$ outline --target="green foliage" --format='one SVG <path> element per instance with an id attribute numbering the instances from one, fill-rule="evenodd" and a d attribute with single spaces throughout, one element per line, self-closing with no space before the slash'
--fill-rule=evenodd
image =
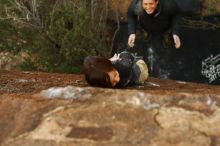
<path id="1" fill-rule="evenodd" d="M 15 54 L 19 52 L 22 48 L 22 42 L 20 36 L 21 35 L 17 32 L 20 31 L 16 29 L 9 20 L 3 20 L 5 21 L 0 20 L 0 50 L 1 52 L 4 51 L 10 52 Z"/>
<path id="2" fill-rule="evenodd" d="M 31 21 L 25 21 L 25 23 L 17 25 L 13 25 L 10 21 L 0 21 L 0 28 L 5 29 L 6 27 L 7 32 L 0 32 L 4 36 L 9 36 L 10 38 L 14 35 L 17 40 L 10 43 L 10 41 L 4 38 L 0 39 L 1 46 L 3 42 L 7 43 L 0 47 L 9 50 L 21 50 L 27 52 L 28 56 L 25 61 L 21 66 L 22 69 L 27 70 L 34 70 L 52 72 L 63 72 L 78 73 L 81 71 L 84 57 L 89 55 L 93 55 L 108 56 L 110 53 L 109 48 L 107 44 L 106 38 L 107 32 L 107 27 L 105 19 L 100 19 L 100 14 L 92 16 L 91 11 L 90 3 L 86 0 L 63 0 L 61 1 L 57 1 L 53 3 L 49 6 L 45 8 L 45 1 L 39 2 L 40 5 L 39 12 L 43 29 L 35 25 L 40 23 L 35 23 L 33 18 Z M 20 13 L 19 13 L 20 17 L 26 17 Z M 98 10 L 95 11 L 99 12 Z"/>

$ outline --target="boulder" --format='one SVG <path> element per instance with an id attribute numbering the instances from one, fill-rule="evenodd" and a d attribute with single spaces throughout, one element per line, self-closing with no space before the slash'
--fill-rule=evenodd
<path id="1" fill-rule="evenodd" d="M 155 146 L 159 145 L 166 146 L 214 146 L 220 144 L 220 86 L 215 86 L 171 80 L 163 80 L 150 77 L 145 85 L 131 87 L 124 89 L 117 89 L 97 88 L 88 86 L 85 81 L 83 75 L 47 73 L 33 72 L 6 71 L 0 70 L 0 130 L 0 145 L 5 146 L 71 146 L 73 145 L 84 146 Z"/>

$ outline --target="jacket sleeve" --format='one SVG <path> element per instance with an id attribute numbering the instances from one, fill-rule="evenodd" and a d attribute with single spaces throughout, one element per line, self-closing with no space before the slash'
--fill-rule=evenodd
<path id="1" fill-rule="evenodd" d="M 133 60 L 132 60 L 125 58 L 120 58 L 120 59 L 114 62 L 111 62 L 116 66 L 117 66 L 118 69 L 126 69 L 124 68 L 129 69 L 131 68 L 133 64 Z"/>
<path id="2" fill-rule="evenodd" d="M 172 16 L 171 24 L 171 28 L 172 34 L 175 34 L 179 36 L 179 27 L 180 19 L 181 19 L 179 15 L 175 14 Z"/>
<path id="3" fill-rule="evenodd" d="M 128 33 L 129 35 L 132 34 L 136 33 L 137 17 L 137 14 L 136 16 L 135 11 L 136 4 L 138 0 L 132 0 L 132 1 L 129 7 L 128 8 L 127 14 L 128 24 Z"/>
<path id="4" fill-rule="evenodd" d="M 171 27 L 171 33 L 174 34 L 178 35 L 179 37 L 179 24 L 181 19 L 180 15 L 179 10 L 175 1 L 177 0 L 165 0 L 163 1 L 162 1 L 164 5 L 165 9 L 166 12 L 167 10 L 169 17 L 170 15 Z"/>

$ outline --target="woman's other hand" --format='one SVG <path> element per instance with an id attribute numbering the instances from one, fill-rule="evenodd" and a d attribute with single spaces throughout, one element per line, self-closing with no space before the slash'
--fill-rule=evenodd
<path id="1" fill-rule="evenodd" d="M 173 34 L 174 44 L 176 49 L 179 49 L 181 45 L 181 42 L 179 36 L 175 34 Z"/>
<path id="2" fill-rule="evenodd" d="M 129 47 L 134 47 L 136 36 L 135 34 L 130 34 L 129 38 L 128 39 L 128 43 Z"/>

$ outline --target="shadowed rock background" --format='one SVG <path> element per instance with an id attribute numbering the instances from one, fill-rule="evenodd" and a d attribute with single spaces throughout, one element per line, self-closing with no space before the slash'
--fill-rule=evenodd
<path id="1" fill-rule="evenodd" d="M 114 13 L 118 12 L 119 18 L 121 22 L 128 20 L 126 15 L 127 9 L 129 5 L 132 0 L 109 0 L 109 3 L 111 3 L 110 8 L 110 12 L 108 17 L 112 20 L 117 21 L 117 17 L 114 16 Z M 208 16 L 219 15 L 220 11 L 220 1 L 218 0 L 203 0 L 203 2 L 201 12 L 201 16 Z"/>
<path id="2" fill-rule="evenodd" d="M 192 16 L 183 16 L 180 25 L 180 36 L 182 43 L 181 48 L 177 50 L 173 49 L 168 53 L 162 50 L 156 52 L 154 48 L 148 48 L 146 43 L 142 41 L 137 44 L 134 49 L 129 49 L 129 51 L 134 52 L 138 52 L 138 50 L 145 50 L 144 53 L 139 51 L 138 55 L 144 56 L 150 70 L 152 69 L 151 76 L 187 81 L 202 83 L 216 84 L 219 85 L 220 83 L 220 52 L 219 50 L 220 46 L 219 41 L 220 43 L 219 33 L 220 35 L 220 17 L 219 13 L 220 7 L 220 2 L 217 0 L 204 0 L 202 5 L 201 14 Z M 116 37 L 113 52 L 119 52 L 127 49 L 127 38 L 128 38 L 126 18 L 126 13 L 129 2 L 127 1 L 123 3 L 122 1 L 113 1 L 112 10 L 111 14 L 118 9 L 117 4 L 123 4 L 119 10 L 119 16 L 120 24 L 119 31 Z M 109 17 L 115 21 L 117 21 L 116 17 Z M 169 54 L 169 58 L 165 57 L 163 56 L 168 56 Z M 144 39 L 141 35 L 140 37 Z"/>

